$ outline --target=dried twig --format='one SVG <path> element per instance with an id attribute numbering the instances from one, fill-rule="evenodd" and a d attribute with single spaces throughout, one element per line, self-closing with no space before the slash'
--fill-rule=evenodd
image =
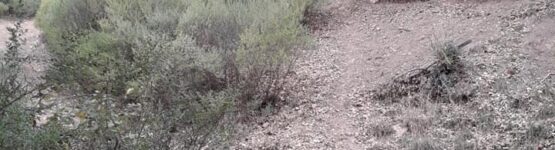
<path id="1" fill-rule="evenodd" d="M 439 61 L 435 61 L 423 67 L 410 70 L 403 74 L 399 75 L 393 79 L 396 80 L 397 80 L 410 74 L 414 72 L 419 71 L 417 74 L 419 74 L 424 71 L 429 70 L 429 68 L 430 68 L 435 65 L 439 63 Z"/>
<path id="2" fill-rule="evenodd" d="M 472 42 L 472 40 L 468 40 L 458 45 L 457 48 L 460 49 L 466 46 Z"/>
<path id="3" fill-rule="evenodd" d="M 541 81 L 543 83 L 548 79 L 550 78 L 548 77 L 555 76 L 555 73 L 550 73 L 546 75 Z"/>

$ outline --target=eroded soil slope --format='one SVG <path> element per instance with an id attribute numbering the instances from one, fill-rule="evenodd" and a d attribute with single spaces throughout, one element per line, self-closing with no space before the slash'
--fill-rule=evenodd
<path id="1" fill-rule="evenodd" d="M 548 75 L 555 72 L 555 20 L 555 0 L 520 0 L 462 1 L 432 0 L 425 2 L 399 3 L 360 1 L 334 1 L 322 11 L 330 16 L 327 20 L 327 27 L 315 32 L 316 48 L 305 52 L 295 69 L 292 88 L 287 101 L 291 103 L 269 119 L 261 119 L 247 135 L 238 139 L 236 148 L 319 149 L 407 149 L 411 148 L 472 149 L 490 149 L 553 148 L 555 126 L 551 112 L 555 112 L 553 98 L 544 96 L 546 92 L 553 92 L 553 83 L 546 80 Z M 395 77 L 408 71 L 428 65 L 434 61 L 434 51 L 430 48 L 432 43 L 451 41 L 458 43 L 469 40 L 473 41 L 461 51 L 461 58 L 469 75 L 467 80 L 471 95 L 468 103 L 426 103 L 419 106 L 411 106 L 404 103 L 385 103 L 372 97 L 375 90 Z"/>

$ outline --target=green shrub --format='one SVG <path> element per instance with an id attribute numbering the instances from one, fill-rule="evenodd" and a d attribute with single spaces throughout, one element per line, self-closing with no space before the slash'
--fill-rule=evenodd
<path id="1" fill-rule="evenodd" d="M 7 13 L 7 12 L 9 9 L 9 7 L 5 4 L 1 2 L 0 3 L 0 16 L 2 16 Z"/>
<path id="2" fill-rule="evenodd" d="M 94 147 L 101 149 L 120 147 L 140 149 L 167 149 L 171 146 L 180 149 L 201 148 L 205 146 L 216 147 L 224 145 L 231 132 L 229 128 L 238 114 L 248 114 L 267 107 L 276 106 L 278 94 L 282 88 L 284 78 L 295 57 L 295 51 L 306 43 L 307 39 L 305 29 L 300 23 L 306 8 L 311 4 L 310 0 L 287 0 L 283 1 L 265 0 L 228 1 L 182 0 L 72 0 L 65 1 L 44 0 L 39 10 L 38 20 L 39 26 L 43 29 L 49 49 L 56 59 L 47 79 L 57 84 L 70 87 L 76 85 L 86 93 L 97 96 L 93 97 L 90 103 L 94 103 L 87 112 L 95 122 L 89 122 L 100 128 L 92 130 L 86 127 L 74 131 L 77 138 L 71 141 L 77 149 Z M 137 103 L 145 107 L 140 111 L 147 112 L 130 118 L 113 115 L 123 111 L 105 103 L 114 103 L 121 106 L 131 103 Z M 112 118 L 129 118 L 120 123 L 128 126 L 107 126 L 113 122 Z M 127 135 L 144 135 L 131 138 Z"/>
<path id="3" fill-rule="evenodd" d="M 5 4 L 6 8 L 4 12 L 7 12 L 7 14 L 14 15 L 18 17 L 30 17 L 34 16 L 40 4 L 41 0 L 0 0 L 0 4 L 1 3 Z M 0 15 L 2 15 L 2 8 L 0 8 Z"/>
<path id="4" fill-rule="evenodd" d="M 5 110 L 3 115 L 0 119 L 0 149 L 62 149 L 60 142 L 61 142 L 60 132 L 60 127 L 53 122 L 49 124 L 42 127 L 37 127 L 33 126 L 33 115 L 25 110 L 24 107 L 19 104 L 14 104 Z"/>
<path id="5" fill-rule="evenodd" d="M 152 71 L 149 65 L 160 59 L 159 55 L 165 52 L 153 50 L 163 48 L 181 50 L 185 47 L 198 47 L 193 52 L 183 53 L 184 58 L 192 62 L 190 67 L 210 74 L 219 79 L 224 79 L 226 83 L 234 83 L 236 87 L 241 88 L 245 99 L 263 99 L 275 96 L 282 83 L 280 82 L 293 59 L 295 48 L 305 43 L 303 36 L 306 32 L 300 23 L 303 14 L 310 1 L 246 1 L 223 2 L 197 0 L 193 1 L 170 0 L 164 1 L 145 0 L 137 1 L 126 0 L 120 1 L 111 0 L 103 1 L 80 0 L 63 1 L 44 0 L 38 18 L 40 27 L 45 31 L 48 45 L 53 54 L 59 56 L 50 77 L 65 84 L 70 83 L 76 83 L 85 89 L 92 91 L 102 88 L 120 89 L 113 92 L 121 94 L 124 87 L 129 83 L 139 78 L 149 76 Z M 93 45 L 102 45 L 107 43 L 100 43 L 94 44 L 89 42 L 101 42 L 107 40 L 84 40 L 91 34 L 95 35 L 101 31 L 114 42 L 105 50 L 96 48 L 82 49 Z M 116 87 L 107 87 L 97 84 L 100 78 L 107 78 L 94 72 L 108 72 L 124 81 Z M 114 65 L 107 65 L 104 58 L 92 58 L 108 56 L 114 59 L 109 62 Z M 193 39 L 194 43 L 180 43 L 179 39 Z M 90 55 L 91 51 L 106 53 L 101 55 Z M 70 78 L 61 79 L 57 77 L 70 75 Z M 257 95 L 259 91 L 264 91 L 263 96 Z M 125 64 L 125 67 L 113 66 Z M 118 70 L 113 68 L 120 68 L 125 70 Z"/>
<path id="6" fill-rule="evenodd" d="M 115 41 L 108 41 L 113 39 L 110 34 L 99 33 L 100 27 L 97 22 L 104 14 L 104 1 L 88 0 L 72 0 L 68 1 L 48 0 L 43 0 L 38 12 L 37 21 L 39 26 L 43 31 L 45 35 L 47 45 L 52 55 L 56 58 L 53 66 L 49 71 L 47 78 L 55 83 L 71 85 L 76 84 L 86 91 L 92 92 L 102 84 L 99 73 L 106 73 L 106 69 L 101 69 L 111 67 L 114 65 L 107 65 L 105 62 L 114 60 L 116 51 L 114 45 Z"/>
<path id="7" fill-rule="evenodd" d="M 68 0 L 64 1 L 54 0 L 43 0 L 37 14 L 37 24 L 43 31 L 45 35 L 49 49 L 56 55 L 61 55 L 73 52 L 65 52 L 65 50 L 71 50 L 80 44 L 80 39 L 85 37 L 89 34 L 100 30 L 100 27 L 97 21 L 104 17 L 104 9 L 105 3 L 101 0 Z"/>
<path id="8" fill-rule="evenodd" d="M 31 17 L 35 15 L 40 5 L 41 1 L 42 0 L 21 0 L 20 3 L 21 3 L 19 8 L 15 8 L 14 10 L 14 14 L 15 14 L 18 16 L 27 17 Z"/>

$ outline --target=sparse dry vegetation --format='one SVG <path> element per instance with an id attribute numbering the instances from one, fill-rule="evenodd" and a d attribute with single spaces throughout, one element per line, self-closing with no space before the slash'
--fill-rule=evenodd
<path id="1" fill-rule="evenodd" d="M 536 78 L 528 78 L 520 74 L 530 71 L 530 66 L 522 65 L 522 63 L 529 61 L 522 57 L 518 58 L 514 55 L 523 55 L 518 51 L 526 48 L 512 45 L 514 49 L 506 49 L 512 42 L 508 39 L 499 39 L 504 42 L 492 42 L 485 46 L 478 49 L 467 46 L 475 43 L 470 41 L 458 43 L 451 42 L 439 43 L 432 45 L 432 50 L 435 60 L 430 64 L 420 68 L 414 69 L 393 78 L 371 91 L 369 99 L 381 102 L 379 106 L 384 107 L 388 110 L 394 110 L 402 112 L 395 117 L 410 115 L 415 117 L 402 117 L 398 119 L 394 118 L 391 122 L 400 122 L 406 132 L 405 136 L 417 136 L 429 138 L 411 138 L 396 141 L 396 143 L 408 149 L 433 149 L 438 146 L 449 149 L 548 149 L 553 148 L 553 134 L 555 130 L 553 119 L 553 99 L 553 86 L 552 75 L 549 71 L 545 74 L 531 75 Z M 543 1 L 536 4 L 523 6 L 522 10 L 551 8 L 552 1 Z M 504 62 L 511 65 L 500 65 L 505 69 L 497 70 L 498 66 L 484 66 L 489 60 L 495 63 Z M 485 51 L 498 51 L 493 54 L 474 54 L 485 47 Z M 504 31 L 512 36 L 516 36 L 523 33 L 516 31 Z M 521 13 L 528 14 L 528 11 L 514 11 L 515 15 Z M 422 110 L 418 112 L 405 110 L 408 109 Z M 506 21 L 511 23 L 515 19 Z M 432 143 L 430 139 L 435 139 Z"/>
<path id="2" fill-rule="evenodd" d="M 441 43 L 433 45 L 432 48 L 435 54 L 436 61 L 425 67 L 412 70 L 407 73 L 395 78 L 392 83 L 386 84 L 384 85 L 375 93 L 374 98 L 390 102 L 401 102 L 402 99 L 409 99 L 403 102 L 412 106 L 417 106 L 421 105 L 426 101 L 445 103 L 463 103 L 468 102 L 473 93 L 470 93 L 473 91 L 461 91 L 461 89 L 469 89 L 464 87 L 466 84 L 462 83 L 467 75 L 465 72 L 465 66 L 460 57 L 461 48 L 469 44 L 472 41 L 467 41 L 457 45 L 452 42 Z"/>

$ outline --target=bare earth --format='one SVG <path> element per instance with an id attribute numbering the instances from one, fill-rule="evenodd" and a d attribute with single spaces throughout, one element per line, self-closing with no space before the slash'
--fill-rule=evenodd
<path id="1" fill-rule="evenodd" d="M 287 98 L 288 104 L 282 110 L 267 118 L 261 118 L 258 122 L 247 128 L 247 132 L 236 140 L 234 149 L 407 149 L 408 141 L 424 138 L 430 139 L 445 149 L 453 149 L 453 142 L 464 133 L 470 133 L 473 137 L 467 141 L 475 143 L 476 149 L 498 149 L 515 142 L 519 135 L 520 129 L 525 128 L 536 108 L 548 102 L 529 100 L 524 108 L 514 109 L 508 108 L 513 99 L 526 99 L 532 97 L 531 94 L 537 83 L 550 73 L 555 73 L 555 8 L 553 0 L 492 0 L 485 2 L 457 0 L 432 0 L 425 2 L 401 3 L 375 3 L 363 0 L 335 0 L 322 10 L 330 16 L 327 20 L 328 25 L 321 30 L 315 32 L 315 48 L 304 52 L 295 68 Z M 386 105 L 370 98 L 371 91 L 383 83 L 389 82 L 391 78 L 412 69 L 427 65 L 434 60 L 429 44 L 447 40 L 458 42 L 469 40 L 474 41 L 464 49 L 463 58 L 478 76 L 472 79 L 474 85 L 479 88 L 471 103 L 461 105 L 445 104 L 432 104 L 421 108 L 406 107 L 398 104 Z M 35 28 L 32 21 L 25 21 L 23 27 L 29 30 L 26 36 L 28 49 L 22 53 L 26 56 L 31 56 L 45 60 L 49 59 L 47 53 L 40 43 L 40 31 Z M 48 64 L 39 62 L 25 65 L 26 73 L 38 77 Z M 383 137 L 376 137 L 372 128 L 379 125 L 389 126 L 393 130 L 393 134 Z M 477 125 L 470 126 L 460 125 L 465 129 L 446 127 L 445 123 L 455 120 L 463 123 L 465 119 Z M 0 19 L 0 29 L 12 25 L 14 21 Z M 9 34 L 4 30 L 0 30 L 0 43 L 8 40 Z M 414 127 L 407 124 L 420 124 L 418 133 L 414 132 Z M 487 120 L 493 120 L 490 127 L 486 124 Z"/>
<path id="2" fill-rule="evenodd" d="M 472 141 L 480 149 L 495 149 L 513 142 L 503 134 L 510 131 L 494 130 L 484 131 L 471 126 L 464 130 L 443 127 L 444 121 L 462 118 L 479 118 L 481 114 L 478 110 L 492 109 L 495 128 L 504 124 L 521 124 L 529 122 L 527 110 L 510 110 L 503 108 L 510 97 L 525 97 L 532 92 L 526 90 L 547 74 L 555 72 L 555 24 L 552 5 L 553 1 L 501 0 L 484 2 L 470 1 L 433 0 L 426 2 L 400 3 L 376 3 L 360 0 L 334 1 L 323 10 L 331 15 L 328 21 L 329 27 L 315 33 L 317 49 L 307 51 L 296 68 L 295 84 L 288 100 L 293 103 L 269 119 L 262 120 L 252 127 L 252 131 L 238 140 L 236 149 L 406 149 L 407 141 L 422 138 L 431 139 L 441 147 L 452 149 L 454 140 L 464 131 L 474 135 Z M 460 106 L 455 106 L 448 104 L 435 104 L 422 108 L 415 108 L 396 105 L 384 105 L 370 98 L 371 90 L 403 72 L 429 64 L 433 61 L 433 53 L 430 47 L 431 43 L 449 40 L 460 42 L 470 40 L 474 41 L 463 51 L 463 57 L 469 67 L 477 68 L 474 73 L 480 75 L 472 80 L 479 89 L 472 103 Z M 383 124 L 394 130 L 393 135 L 382 137 L 374 137 L 372 128 Z M 409 133 L 413 122 L 424 122 L 421 133 Z M 515 76 L 507 71 L 513 69 L 518 71 Z M 506 86 L 504 91 L 495 85 L 502 84 Z"/>

